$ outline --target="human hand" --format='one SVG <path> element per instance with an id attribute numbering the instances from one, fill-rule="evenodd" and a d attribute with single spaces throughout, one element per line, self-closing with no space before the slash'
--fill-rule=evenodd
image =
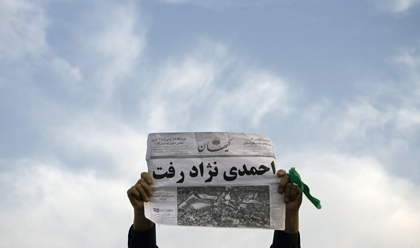
<path id="1" fill-rule="evenodd" d="M 279 170 L 276 174 L 283 179 L 280 180 L 278 192 L 282 195 L 284 192 L 284 201 L 286 205 L 286 214 L 285 233 L 297 233 L 299 229 L 299 209 L 301 205 L 302 201 L 302 194 L 301 189 L 298 185 L 291 183 L 288 174 L 283 170 Z"/>
<path id="2" fill-rule="evenodd" d="M 302 201 L 302 193 L 301 189 L 298 185 L 291 183 L 289 177 L 286 172 L 285 170 L 279 170 L 277 173 L 278 176 L 282 178 L 279 187 L 278 191 L 282 194 L 284 193 L 284 201 L 286 205 L 286 211 L 289 212 L 297 212 L 299 209 L 301 205 Z"/>
<path id="3" fill-rule="evenodd" d="M 152 178 L 148 173 L 144 172 L 141 175 L 141 177 L 134 186 L 133 186 L 127 191 L 127 195 L 130 201 L 130 202 L 134 209 L 134 219 L 133 228 L 134 230 L 143 231 L 147 230 L 153 227 L 154 223 L 147 219 L 144 214 L 144 202 L 149 201 L 149 197 L 152 196 L 153 192 L 150 186 L 152 183 Z"/>
<path id="4" fill-rule="evenodd" d="M 151 177 L 148 173 L 144 172 L 141 175 L 141 177 L 134 186 L 133 186 L 127 191 L 127 195 L 134 210 L 138 210 L 143 211 L 144 209 L 144 202 L 145 202 L 149 201 L 149 197 L 153 194 L 153 192 L 150 186 L 152 183 L 152 179 Z"/>

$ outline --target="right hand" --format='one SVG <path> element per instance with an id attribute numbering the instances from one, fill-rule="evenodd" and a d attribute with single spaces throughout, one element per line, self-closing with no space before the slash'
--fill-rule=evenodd
<path id="1" fill-rule="evenodd" d="M 148 202 L 149 201 L 149 197 L 152 196 L 153 192 L 150 186 L 152 183 L 152 179 L 151 177 L 148 173 L 144 172 L 141 175 L 141 177 L 134 186 L 133 186 L 127 191 L 127 195 L 135 211 L 138 211 L 143 212 L 144 208 L 144 202 Z"/>
<path id="2" fill-rule="evenodd" d="M 292 234 L 299 232 L 299 209 L 301 205 L 302 201 L 302 195 L 301 188 L 297 185 L 290 182 L 290 179 L 285 170 L 279 170 L 277 175 L 282 178 L 278 190 L 280 194 L 284 194 L 284 202 L 286 205 L 286 214 L 285 227 L 284 232 Z"/>

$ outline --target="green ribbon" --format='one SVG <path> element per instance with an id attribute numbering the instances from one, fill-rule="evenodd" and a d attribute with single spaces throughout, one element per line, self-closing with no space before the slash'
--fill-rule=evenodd
<path id="1" fill-rule="evenodd" d="M 287 174 L 289 177 L 290 182 L 291 182 L 298 185 L 306 196 L 314 205 L 317 209 L 321 209 L 321 207 L 320 200 L 319 200 L 311 195 L 309 187 L 302 181 L 300 176 L 298 172 L 296 171 L 294 167 L 292 167 Z"/>

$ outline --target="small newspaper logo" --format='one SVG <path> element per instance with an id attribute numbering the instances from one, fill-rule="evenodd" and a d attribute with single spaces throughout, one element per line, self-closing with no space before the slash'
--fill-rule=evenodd
<path id="1" fill-rule="evenodd" d="M 153 208 L 154 213 L 155 212 L 159 212 L 159 208 Z"/>

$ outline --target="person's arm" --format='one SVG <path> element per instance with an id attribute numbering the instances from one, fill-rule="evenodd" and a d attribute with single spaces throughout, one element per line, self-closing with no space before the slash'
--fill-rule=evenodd
<path id="1" fill-rule="evenodd" d="M 302 201 L 302 193 L 300 187 L 290 182 L 285 170 L 279 170 L 277 175 L 282 178 L 278 190 L 280 194 L 284 194 L 284 201 L 286 205 L 286 215 L 285 230 L 283 231 L 276 230 L 274 234 L 273 243 L 270 248 L 300 248 L 299 218 L 299 209 L 301 205 Z"/>
<path id="2" fill-rule="evenodd" d="M 152 190 L 150 186 L 152 183 L 152 179 L 148 173 L 141 173 L 141 179 L 137 181 L 137 183 L 127 191 L 127 195 L 133 208 L 134 212 L 134 219 L 133 224 L 130 228 L 128 238 L 128 248 L 156 248 L 156 239 L 155 224 L 146 218 L 144 214 L 144 202 L 149 201 L 149 197 L 153 194 Z"/>

